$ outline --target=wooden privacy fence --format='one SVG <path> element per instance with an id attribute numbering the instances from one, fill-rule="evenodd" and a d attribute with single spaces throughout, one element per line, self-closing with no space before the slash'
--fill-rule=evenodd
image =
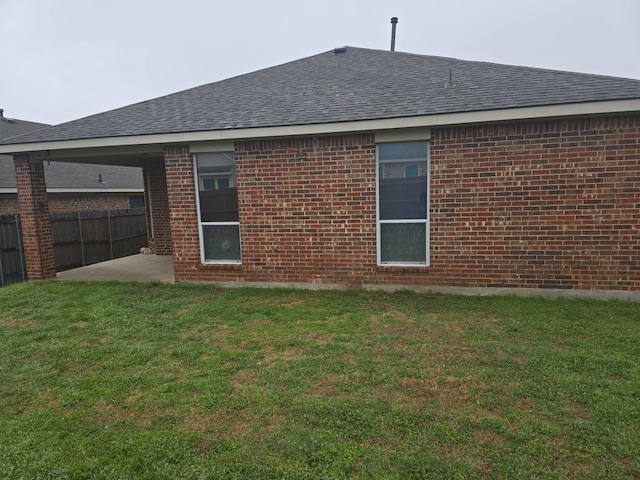
<path id="1" fill-rule="evenodd" d="M 20 219 L 18 215 L 8 215 L 4 216 L 0 216 L 0 287 L 26 280 L 26 272 L 24 258 Z"/>
<path id="2" fill-rule="evenodd" d="M 57 270 L 61 271 L 130 255 L 138 253 L 141 248 L 147 245 L 146 217 L 144 208 L 137 209 L 88 212 L 83 211 L 72 213 L 56 213 L 51 215 L 53 240 L 55 252 Z"/>
<path id="3" fill-rule="evenodd" d="M 69 213 L 51 213 L 52 231 L 57 270 L 61 271 L 139 253 L 139 249 L 147 245 L 146 217 L 144 208 L 137 209 L 104 211 L 85 211 Z M 18 215 L 0 216 L 0 287 L 26 280 L 26 273 L 20 219 Z"/>

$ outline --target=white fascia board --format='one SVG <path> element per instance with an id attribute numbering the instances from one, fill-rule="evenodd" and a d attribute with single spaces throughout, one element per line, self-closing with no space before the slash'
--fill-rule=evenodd
<path id="1" fill-rule="evenodd" d="M 465 113 L 437 115 L 438 119 L 434 126 L 442 126 L 475 123 L 484 123 L 515 120 L 528 120 L 564 117 L 611 114 L 634 113 L 640 112 L 640 99 L 625 100 L 558 105 L 531 107 Z"/>
<path id="2" fill-rule="evenodd" d="M 0 154 L 5 154 L 82 149 L 105 149 L 104 153 L 118 147 L 131 147 L 141 153 L 148 147 L 148 152 L 158 152 L 157 145 L 182 144 L 194 144 L 202 142 L 212 142 L 281 137 L 324 135 L 425 127 L 450 126 L 470 124 L 591 115 L 634 113 L 640 112 L 640 99 L 583 103 L 506 109 L 435 115 L 319 124 L 235 129 L 195 132 L 113 137 L 5 145 L 0 145 Z M 127 148 L 119 148 L 124 152 Z"/>
<path id="3" fill-rule="evenodd" d="M 15 188 L 0 188 L 0 194 L 17 194 L 17 189 Z"/>
<path id="4" fill-rule="evenodd" d="M 71 194 L 94 193 L 110 194 L 121 193 L 131 194 L 136 193 L 144 193 L 144 189 L 128 189 L 116 188 L 112 189 L 96 188 L 47 188 L 47 193 L 63 194 Z"/>

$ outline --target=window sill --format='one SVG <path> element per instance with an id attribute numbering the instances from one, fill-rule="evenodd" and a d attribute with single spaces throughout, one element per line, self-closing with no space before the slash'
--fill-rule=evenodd
<path id="1" fill-rule="evenodd" d="M 243 268 L 241 263 L 202 263 L 198 266 L 200 270 L 208 270 L 239 271 Z"/>
<path id="2" fill-rule="evenodd" d="M 376 271 L 383 272 L 409 272 L 407 273 L 416 272 L 423 272 L 431 267 L 428 265 L 404 265 L 396 264 L 398 265 L 390 264 L 388 265 L 377 265 Z"/>

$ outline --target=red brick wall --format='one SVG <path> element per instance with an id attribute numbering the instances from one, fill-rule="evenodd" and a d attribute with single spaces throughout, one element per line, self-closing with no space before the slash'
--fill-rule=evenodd
<path id="1" fill-rule="evenodd" d="M 361 135 L 244 142 L 236 144 L 237 168 L 242 250 L 245 279 L 252 281 L 309 282 L 348 284 L 360 284 L 374 271 L 376 260 L 375 224 L 376 209 L 375 187 L 375 148 L 373 134 Z M 306 159 L 297 159 L 298 152 L 306 153 Z"/>
<path id="2" fill-rule="evenodd" d="M 239 142 L 236 146 L 237 176 L 243 265 L 200 265 L 200 259 L 193 166 L 189 156 L 166 156 L 170 203 L 177 206 L 177 210 L 172 209 L 172 225 L 175 249 L 182 245 L 177 259 L 174 252 L 176 280 L 261 281 L 361 284 L 364 277 L 375 268 L 375 148 L 372 135 Z M 300 161 L 297 156 L 302 150 L 307 157 Z M 176 185 L 182 193 L 176 194 L 171 185 Z"/>
<path id="3" fill-rule="evenodd" d="M 72 212 L 82 210 L 89 210 L 93 211 L 126 209 L 130 209 L 129 195 L 96 195 L 92 194 L 72 196 L 48 195 L 50 212 Z"/>
<path id="4" fill-rule="evenodd" d="M 53 244 L 52 232 L 45 183 L 44 171 L 42 160 L 30 160 L 29 155 L 14 155 L 14 161 L 18 194 L 19 212 L 21 219 L 23 244 L 24 248 L 27 276 L 28 280 L 38 280 L 56 277 L 56 265 Z"/>
<path id="5" fill-rule="evenodd" d="M 161 160 L 149 160 L 143 170 L 143 175 L 145 186 L 145 205 L 147 212 L 147 235 L 149 246 L 153 252 L 159 255 L 171 255 L 172 251 L 172 247 L 171 230 L 169 218 L 169 208 L 167 190 L 167 180 L 164 162 Z"/>
<path id="6" fill-rule="evenodd" d="M 193 169 L 189 155 L 178 147 L 166 156 L 172 225 L 176 249 L 176 280 L 312 282 L 349 285 L 370 284 L 472 286 L 640 290 L 640 211 L 640 116 L 621 117 L 433 129 L 431 148 L 431 184 L 430 267 L 377 267 L 376 260 L 375 213 L 375 148 L 373 135 L 362 135 L 238 142 L 236 151 L 243 265 L 230 266 L 200 265 Z M 297 158 L 298 152 L 307 153 L 304 161 Z"/>
<path id="7" fill-rule="evenodd" d="M 465 285 L 630 290 L 640 290 L 640 245 L 639 240 L 640 214 L 640 116 L 630 116 L 442 129 L 434 130 L 431 150 L 432 266 L 430 273 L 450 284 Z"/>
<path id="8" fill-rule="evenodd" d="M 57 194 L 47 194 L 50 212 L 73 212 L 81 210 L 106 210 L 129 209 L 129 195 L 97 195 L 91 194 L 71 196 L 65 196 Z M 19 209 L 17 195 L 7 195 L 5 196 L 0 196 L 0 215 L 10 215 L 17 214 Z"/>
<path id="9" fill-rule="evenodd" d="M 15 194 L 11 195 L 12 194 L 0 194 L 0 215 L 13 215 L 18 214 L 19 209 L 17 197 Z"/>
<path id="10" fill-rule="evenodd" d="M 174 268 L 176 280 L 198 279 L 197 271 L 200 264 L 198 220 L 196 202 L 196 189 L 192 156 L 187 145 L 165 147 L 164 155 L 168 196 L 168 207 L 170 211 L 169 217 L 173 246 Z"/>

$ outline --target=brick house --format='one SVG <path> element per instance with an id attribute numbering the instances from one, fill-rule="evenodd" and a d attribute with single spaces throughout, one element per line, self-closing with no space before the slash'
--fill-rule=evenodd
<path id="1" fill-rule="evenodd" d="M 50 231 L 43 213 L 43 160 L 81 157 L 100 163 L 143 166 L 152 248 L 159 254 L 173 254 L 176 281 L 191 281 L 417 287 L 503 287 L 640 291 L 640 81 L 635 80 L 348 47 L 343 48 L 56 126 L 0 144 L 0 153 L 13 153 L 22 214 L 30 231 L 29 278 L 46 278 L 56 274 L 51 265 Z"/>
<path id="2" fill-rule="evenodd" d="M 101 165 L 52 161 L 46 161 L 43 165 L 47 186 L 48 207 L 51 212 L 73 212 L 81 210 L 108 210 L 125 209 L 144 206 L 144 193 L 141 169 L 111 165 Z M 13 158 L 9 155 L 0 155 L 0 215 L 13 215 L 18 213 L 19 209 Z M 0 139 L 7 139 L 15 136 L 49 127 L 51 125 L 5 117 L 3 109 L 0 109 Z"/>

